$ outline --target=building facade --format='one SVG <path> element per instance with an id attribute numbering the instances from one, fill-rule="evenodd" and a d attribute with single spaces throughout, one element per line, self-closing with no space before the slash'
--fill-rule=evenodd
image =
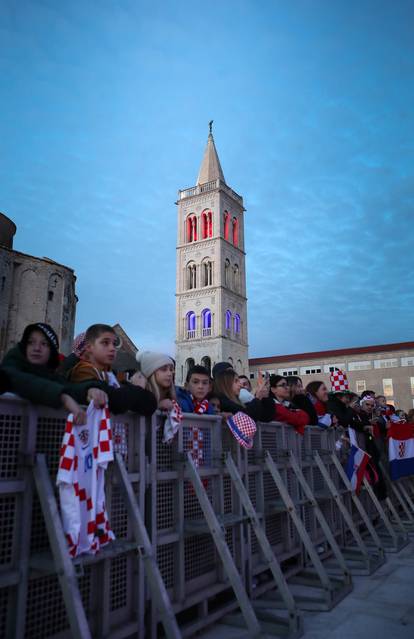
<path id="1" fill-rule="evenodd" d="M 254 358 L 249 360 L 250 377 L 253 383 L 258 378 L 259 372 L 267 372 L 286 376 L 295 375 L 301 376 L 304 386 L 313 380 L 323 380 L 330 390 L 330 372 L 336 368 L 346 371 L 350 389 L 360 395 L 365 390 L 373 390 L 377 394 L 385 395 L 387 402 L 407 411 L 414 407 L 414 342 L 404 342 L 402 343 L 334 350 L 261 358 Z"/>
<path id="2" fill-rule="evenodd" d="M 209 370 L 218 361 L 230 361 L 239 373 L 247 371 L 248 348 L 247 333 L 247 310 L 244 235 L 244 214 L 243 199 L 226 184 L 211 130 L 195 187 L 178 191 L 178 226 L 176 292 L 176 377 L 179 384 L 183 383 L 188 369 L 195 364 L 204 364 Z"/>
<path id="3" fill-rule="evenodd" d="M 61 351 L 66 354 L 70 352 L 73 339 L 77 298 L 75 292 L 76 277 L 73 270 L 46 258 L 38 258 L 13 250 L 13 238 L 16 228 L 12 221 L 0 212 L 0 361 L 8 350 L 19 341 L 27 324 L 40 321 L 50 324 L 56 332 L 59 338 Z"/>

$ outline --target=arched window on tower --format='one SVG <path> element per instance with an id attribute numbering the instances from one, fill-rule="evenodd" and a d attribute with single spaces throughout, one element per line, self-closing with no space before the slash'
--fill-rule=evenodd
<path id="1" fill-rule="evenodd" d="M 230 263 L 229 259 L 227 259 L 225 260 L 224 269 L 225 269 L 224 276 L 224 285 L 229 288 L 230 286 Z"/>
<path id="2" fill-rule="evenodd" d="M 187 289 L 192 289 L 196 288 L 197 284 L 197 268 L 195 263 L 192 262 L 187 265 L 186 271 Z"/>
<path id="3" fill-rule="evenodd" d="M 232 227 L 233 245 L 237 247 L 239 243 L 239 225 L 238 220 L 235 216 L 232 221 Z"/>
<path id="4" fill-rule="evenodd" d="M 189 311 L 186 316 L 187 340 L 188 339 L 194 339 L 196 336 L 196 315 L 194 311 Z"/>
<path id="5" fill-rule="evenodd" d="M 240 316 L 239 314 L 235 314 L 234 319 L 234 330 L 235 334 L 240 334 Z"/>
<path id="6" fill-rule="evenodd" d="M 197 219 L 195 215 L 190 215 L 187 219 L 187 242 L 190 242 L 197 241 Z"/>
<path id="7" fill-rule="evenodd" d="M 225 317 L 225 327 L 227 331 L 229 331 L 231 330 L 231 326 L 232 314 L 230 310 L 226 310 Z"/>
<path id="8" fill-rule="evenodd" d="M 233 363 L 233 359 L 232 357 L 228 357 L 228 361 L 231 365 L 233 368 L 234 361 Z"/>
<path id="9" fill-rule="evenodd" d="M 203 270 L 203 286 L 211 286 L 213 282 L 213 266 L 211 260 L 208 259 L 203 262 L 202 268 Z"/>
<path id="10" fill-rule="evenodd" d="M 244 373 L 243 364 L 241 360 L 239 358 L 237 361 L 237 370 L 239 374 L 243 374 Z"/>
<path id="11" fill-rule="evenodd" d="M 190 370 L 191 369 L 195 366 L 195 360 L 192 358 L 188 358 L 186 361 L 186 376 Z"/>
<path id="12" fill-rule="evenodd" d="M 224 239 L 228 241 L 229 239 L 229 231 L 230 219 L 230 215 L 228 211 L 224 211 Z"/>
<path id="13" fill-rule="evenodd" d="M 211 237 L 212 237 L 212 214 L 211 210 L 207 210 L 202 212 L 202 238 L 205 239 Z"/>
<path id="14" fill-rule="evenodd" d="M 211 360 L 209 356 L 204 356 L 201 360 L 201 365 L 205 367 L 208 371 L 210 376 L 211 374 Z"/>
<path id="15" fill-rule="evenodd" d="M 211 336 L 212 320 L 212 315 L 210 309 L 204 309 L 201 314 L 202 318 L 202 333 L 203 337 L 207 337 Z"/>
<path id="16" fill-rule="evenodd" d="M 235 292 L 239 292 L 240 279 L 239 278 L 239 268 L 237 264 L 235 264 L 233 268 L 233 288 Z"/>

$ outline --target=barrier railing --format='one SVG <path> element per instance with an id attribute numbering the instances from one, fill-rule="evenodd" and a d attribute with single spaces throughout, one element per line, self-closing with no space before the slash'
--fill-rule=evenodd
<path id="1" fill-rule="evenodd" d="M 133 414 L 113 417 L 114 447 L 147 530 L 160 573 L 182 636 L 187 637 L 226 616 L 232 618 L 238 608 L 252 621 L 263 598 L 273 596 L 276 580 L 283 607 L 289 606 L 290 588 L 285 588 L 285 579 L 299 579 L 312 564 L 319 580 L 328 580 L 336 594 L 319 605 L 328 609 L 351 588 L 349 576 L 339 596 L 339 586 L 320 564 L 320 559 L 336 557 L 345 571 L 340 555 L 345 549 L 353 556 L 365 550 L 358 547 L 358 534 L 374 535 L 369 527 L 384 528 L 393 549 L 402 546 L 404 533 L 398 530 L 398 513 L 412 515 L 413 485 L 408 481 L 381 514 L 367 487 L 358 501 L 341 476 L 334 431 L 308 427 L 303 438 L 293 428 L 281 423 L 259 424 L 251 451 L 241 447 L 218 416 L 184 415 L 182 425 L 171 445 L 162 443 L 163 417 L 155 414 L 150 420 Z M 8 394 L 0 399 L 0 636 L 36 639 L 71 637 L 66 601 L 62 596 L 61 578 L 50 548 L 45 519 L 32 479 L 37 454 L 44 454 L 53 485 L 56 476 L 60 446 L 65 425 L 65 414 L 43 407 L 37 407 Z M 117 542 L 95 557 L 75 560 L 77 581 L 91 636 L 156 638 L 165 622 L 157 592 L 143 567 L 148 559 L 137 539 L 119 475 L 109 468 L 106 483 L 107 506 Z M 241 589 L 256 606 L 249 611 L 242 607 Z M 290 621 L 291 636 L 300 634 L 300 623 Z M 194 465 L 202 482 L 196 488 L 191 471 Z M 273 566 L 265 542 L 269 543 L 277 563 Z M 378 563 L 368 561 L 363 565 L 370 573 Z M 205 495 L 211 507 L 211 521 L 206 515 Z M 223 560 L 223 542 L 229 553 Z M 285 577 L 278 576 L 278 566 Z"/>

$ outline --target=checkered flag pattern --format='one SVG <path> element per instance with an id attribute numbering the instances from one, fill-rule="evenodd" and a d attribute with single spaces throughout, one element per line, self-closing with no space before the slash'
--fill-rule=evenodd
<path id="1" fill-rule="evenodd" d="M 113 449 L 111 423 L 108 409 L 96 409 L 91 401 L 87 411 L 87 424 L 80 426 L 74 425 L 72 413 L 68 417 L 62 442 L 57 480 L 59 492 L 63 526 L 67 540 L 70 556 L 75 557 L 83 553 L 94 554 L 115 537 L 110 527 L 105 507 L 104 476 L 108 463 L 113 460 Z"/>
<path id="2" fill-rule="evenodd" d="M 253 445 L 253 439 L 257 429 L 256 424 L 253 419 L 243 412 L 239 412 L 227 419 L 227 423 L 233 435 L 241 446 L 250 449 Z"/>
<path id="3" fill-rule="evenodd" d="M 332 392 L 347 391 L 349 390 L 349 385 L 346 374 L 341 370 L 336 368 L 335 370 L 331 372 L 330 377 L 332 388 Z"/>
<path id="4" fill-rule="evenodd" d="M 195 466 L 198 467 L 203 464 L 203 434 L 201 430 L 197 427 L 192 427 L 190 431 L 191 449 L 191 453 Z"/>

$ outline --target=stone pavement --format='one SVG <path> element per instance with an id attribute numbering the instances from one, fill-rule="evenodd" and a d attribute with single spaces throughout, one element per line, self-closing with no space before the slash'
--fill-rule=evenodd
<path id="1" fill-rule="evenodd" d="M 387 554 L 387 562 L 371 576 L 357 576 L 353 578 L 354 590 L 330 612 L 304 613 L 304 639 L 414 639 L 414 543 L 412 542 L 397 554 Z M 202 639 L 230 639 L 247 635 L 242 630 L 219 625 L 201 634 Z"/>

